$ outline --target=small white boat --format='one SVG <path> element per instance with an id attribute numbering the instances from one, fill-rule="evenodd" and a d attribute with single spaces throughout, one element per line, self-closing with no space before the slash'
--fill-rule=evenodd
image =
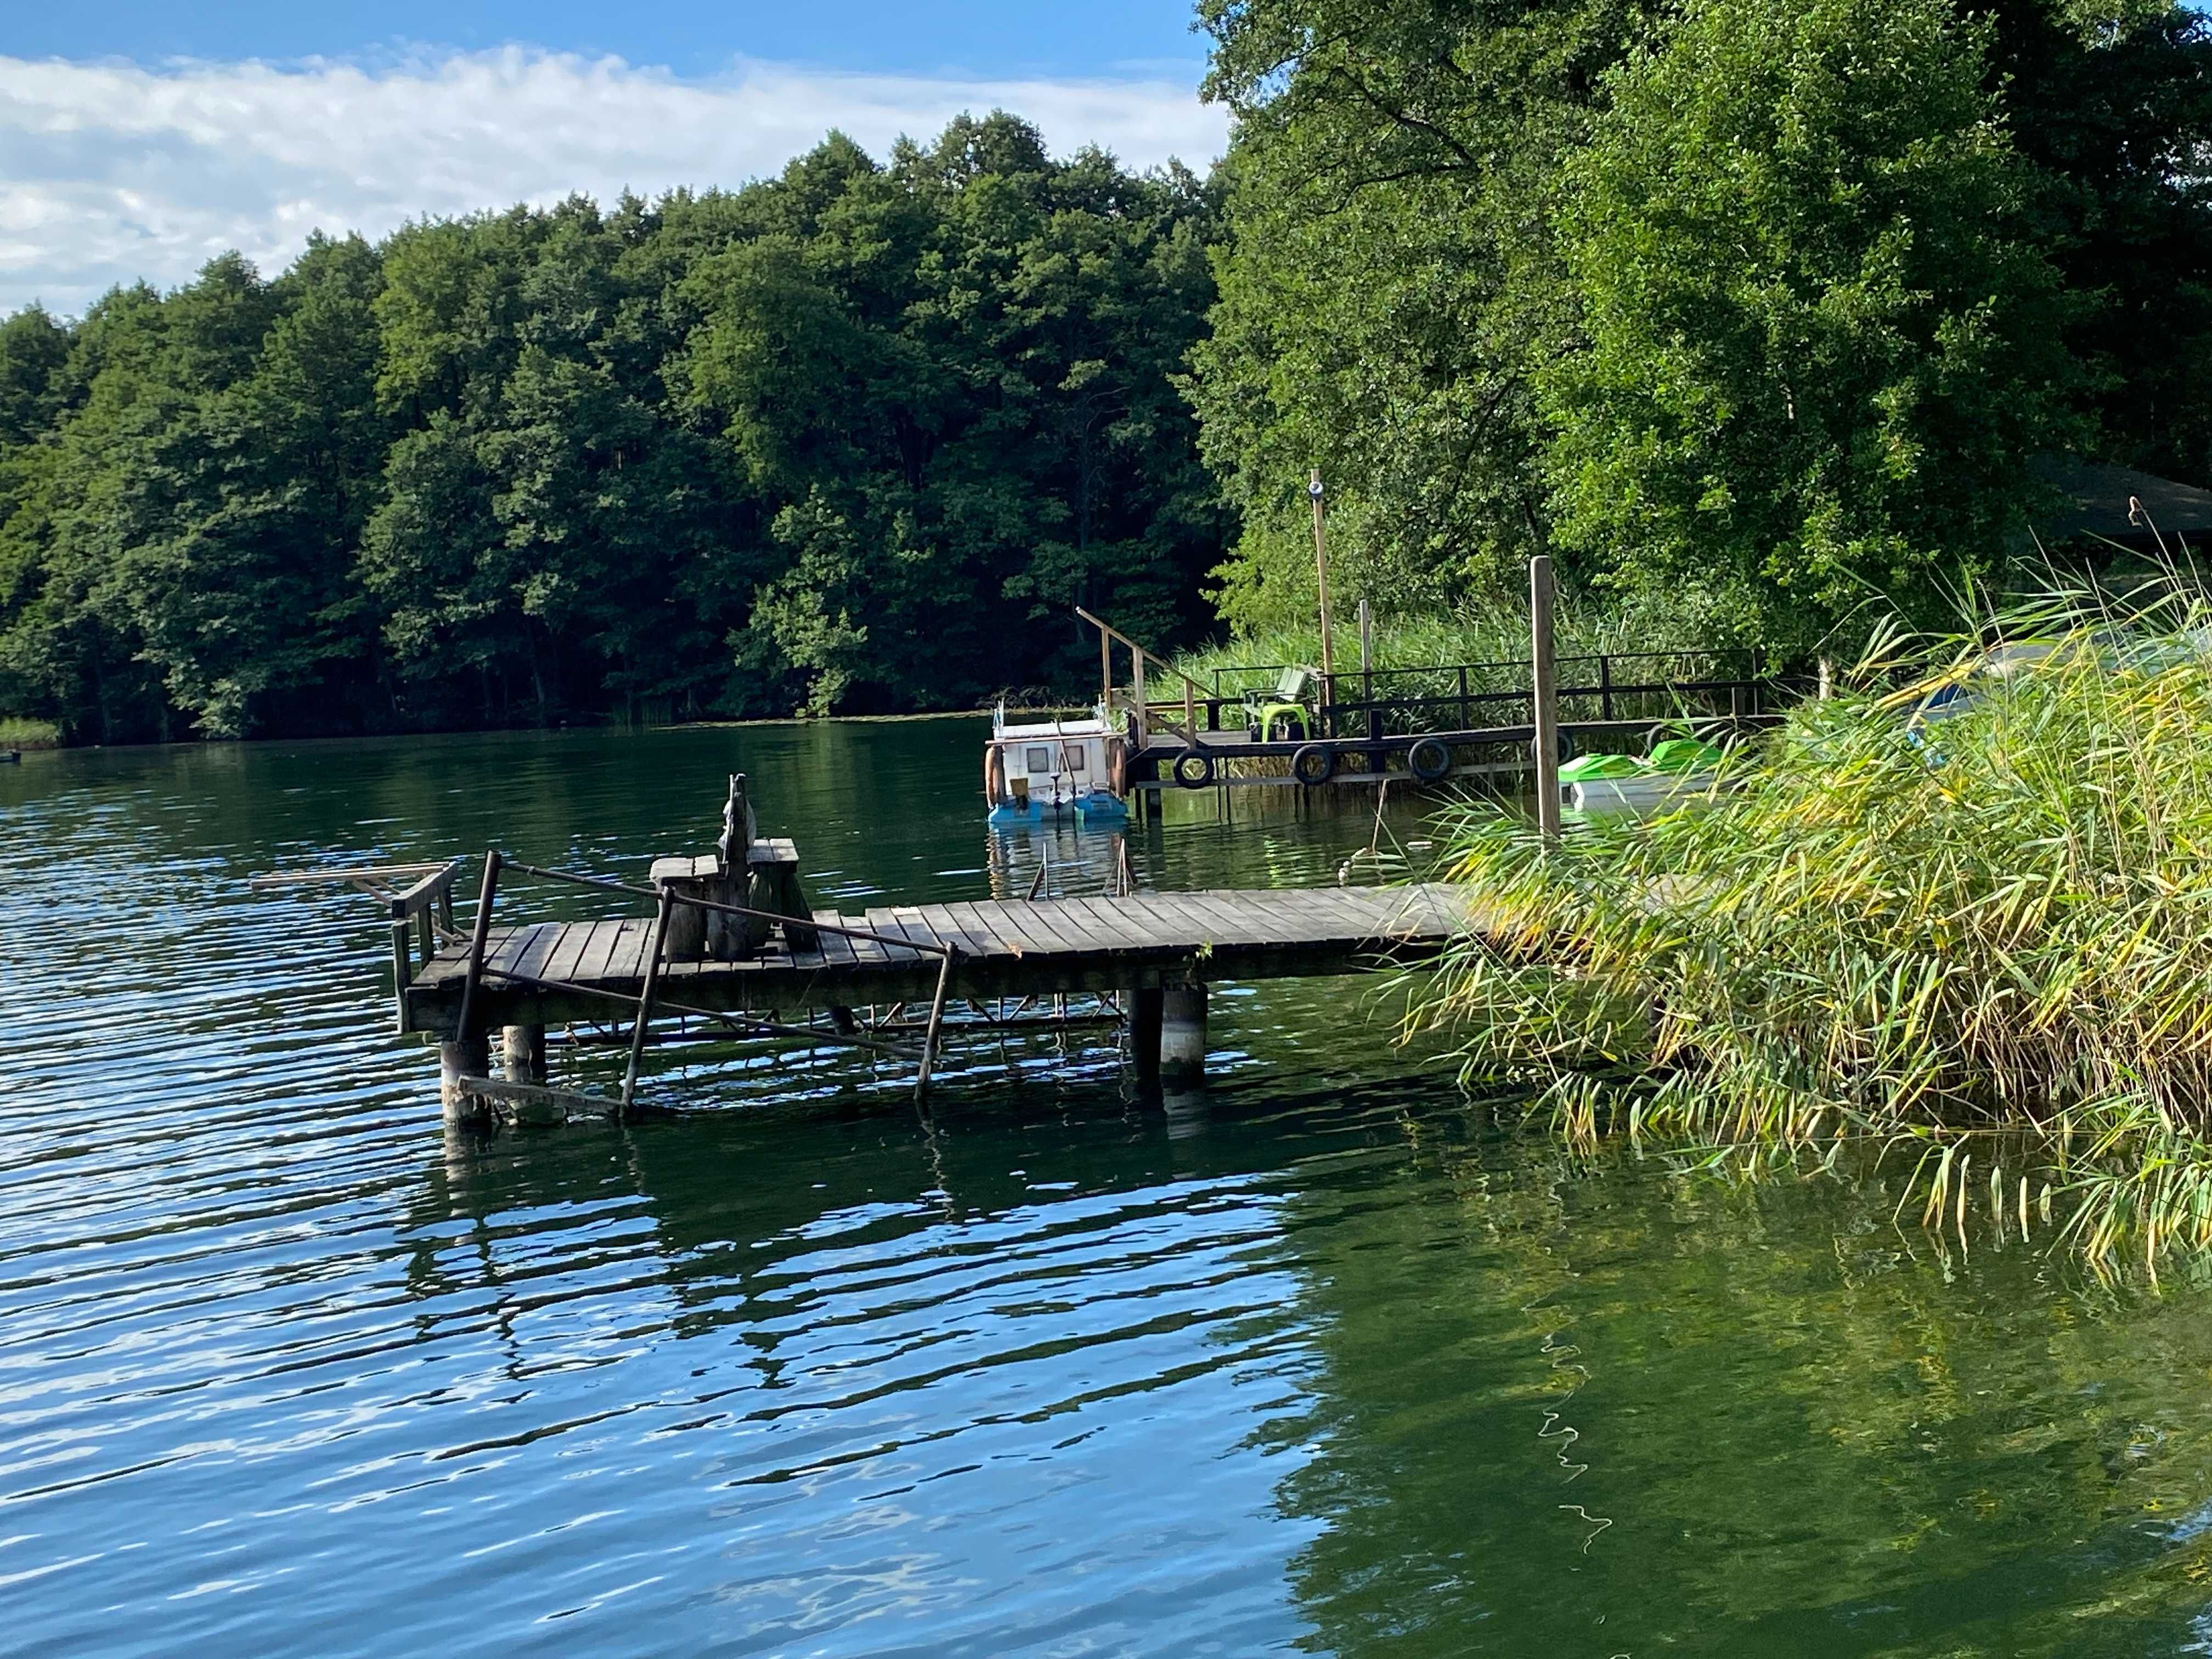
<path id="1" fill-rule="evenodd" d="M 1652 771 L 1617 777 L 1589 779 L 1570 785 L 1569 805 L 1587 816 L 1650 815 L 1711 790 L 1715 772 L 1706 769 L 1685 773 Z"/>
<path id="2" fill-rule="evenodd" d="M 1127 740 L 1102 705 L 1090 718 L 1018 724 L 1008 724 L 1003 707 L 995 711 L 993 732 L 985 750 L 985 781 L 990 822 L 1000 824 L 1033 822 L 1053 813 L 1078 812 L 1091 817 L 1127 816 L 1121 793 L 1126 787 Z"/>

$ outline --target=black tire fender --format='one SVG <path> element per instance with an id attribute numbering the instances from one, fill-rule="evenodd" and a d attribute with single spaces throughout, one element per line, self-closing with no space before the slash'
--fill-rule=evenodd
<path id="1" fill-rule="evenodd" d="M 1453 757 L 1449 745 L 1437 738 L 1431 736 L 1423 738 L 1414 743 L 1407 752 L 1407 769 L 1416 780 L 1426 783 L 1439 781 L 1450 772 Z"/>
<path id="2" fill-rule="evenodd" d="M 1212 781 L 1215 775 L 1214 757 L 1202 750 L 1190 750 L 1178 757 L 1170 769 L 1176 782 L 1183 788 L 1195 789 L 1206 787 Z"/>
<path id="3" fill-rule="evenodd" d="M 1309 743 L 1300 747 L 1292 756 L 1291 764 L 1291 775 L 1300 785 L 1310 787 L 1325 784 L 1334 775 L 1338 758 L 1334 747 L 1326 744 Z"/>

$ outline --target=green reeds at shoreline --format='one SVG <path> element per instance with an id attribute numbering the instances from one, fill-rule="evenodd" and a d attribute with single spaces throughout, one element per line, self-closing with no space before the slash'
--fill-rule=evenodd
<path id="1" fill-rule="evenodd" d="M 40 750 L 59 747 L 61 735 L 59 727 L 50 721 L 15 716 L 0 716 L 0 750 Z"/>
<path id="2" fill-rule="evenodd" d="M 1455 822 L 1454 877 L 1474 889 L 1488 927 L 1456 951 L 1411 1021 L 1452 1034 L 1468 1075 L 1536 1080 L 1559 1126 L 1577 1139 L 1613 1131 L 1710 1148 L 1815 1150 L 1869 1136 L 1911 1157 L 1928 1215 L 1945 1214 L 1992 1170 L 1973 1150 L 1995 1137 L 2028 1138 L 2041 1168 L 2000 1178 L 1990 1198 L 2000 1212 L 2051 1212 L 2090 1255 L 2212 1245 L 2212 637 L 2200 612 L 2122 630 L 2081 609 L 2037 618 L 2038 648 L 1996 664 L 1972 644 L 1871 659 L 1832 701 L 1808 702 L 1723 769 L 1711 796 L 1664 817 L 1591 823 L 1551 844 L 1496 809 L 1466 808 Z M 1940 721 L 1915 712 L 1956 691 L 1969 693 Z"/>

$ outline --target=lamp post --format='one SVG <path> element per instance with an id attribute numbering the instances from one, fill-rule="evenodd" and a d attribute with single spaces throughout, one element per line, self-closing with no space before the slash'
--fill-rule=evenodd
<path id="1" fill-rule="evenodd" d="M 1308 492 L 1311 504 L 1319 600 L 1321 645 L 1322 700 L 1324 709 L 1334 701 L 1332 628 L 1324 536 L 1324 489 L 1318 467 L 1310 471 Z"/>

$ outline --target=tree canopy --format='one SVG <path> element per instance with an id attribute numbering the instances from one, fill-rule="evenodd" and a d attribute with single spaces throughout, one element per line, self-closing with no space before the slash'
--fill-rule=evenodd
<path id="1" fill-rule="evenodd" d="M 2212 390 L 2202 369 L 2212 335 L 2212 210 L 2202 159 L 2212 141 L 2212 33 L 2197 13 L 2163 0 L 1905 0 L 1893 7 L 1839 0 L 1696 0 L 1660 9 L 1605 0 L 1200 0 L 1216 49 L 1209 92 L 1235 110 L 1212 331 L 1196 358 L 1203 447 L 1244 516 L 1224 592 L 1232 618 L 1273 624 L 1311 605 L 1295 484 L 1309 463 L 1331 472 L 1346 589 L 1403 605 L 1501 599 L 1528 551 L 1557 550 L 1584 584 L 1667 594 L 1710 631 L 1790 655 L 1878 596 L 1910 611 L 2004 564 L 2036 502 L 2028 463 L 2059 448 L 2212 483 Z"/>
<path id="2" fill-rule="evenodd" d="M 739 190 L 414 223 L 379 244 L 320 238 L 273 280 L 229 254 L 175 293 L 118 289 L 70 325 L 33 308 L 0 325 L 0 708 L 52 717 L 88 740 L 552 720 L 650 708 L 678 715 L 969 706 L 997 689 L 1073 682 L 1093 669 L 1068 609 L 1084 601 L 1163 645 L 1189 638 L 1208 620 L 1199 583 L 1220 556 L 1228 521 L 1196 456 L 1194 418 L 1173 385 L 1212 302 L 1212 197 L 1185 171 L 1135 175 L 1097 150 L 1055 161 L 1027 124 L 994 113 L 876 161 L 836 134 L 773 179 Z"/>
<path id="3" fill-rule="evenodd" d="M 1069 611 L 1081 603 L 1158 648 L 1304 621 L 1315 600 L 1304 481 L 1324 470 L 1337 585 L 1397 616 L 1517 605 L 1528 554 L 1558 554 L 1571 582 L 1682 634 L 1800 659 L 1887 607 L 1922 618 L 2015 574 L 2046 454 L 2117 461 L 2204 487 L 2212 476 L 2212 22 L 2166 0 L 1197 0 L 1234 136 L 1213 175 L 1131 172 L 1096 150 L 1055 160 L 1027 123 L 998 112 L 873 158 L 839 135 L 746 188 L 414 222 L 380 243 L 320 235 L 273 278 L 228 254 L 177 291 L 118 288 L 73 321 L 33 308 L 0 322 L 0 713 L 49 716 L 78 738 L 375 729 L 653 712 L 678 716 L 969 707 L 1001 688 L 1084 685 L 1096 661 Z"/>

